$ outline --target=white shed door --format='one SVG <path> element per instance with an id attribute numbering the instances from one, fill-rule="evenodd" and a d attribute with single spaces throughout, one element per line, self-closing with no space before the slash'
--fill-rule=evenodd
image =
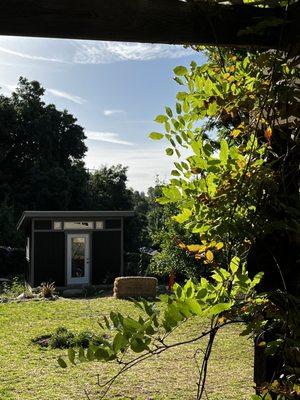
<path id="1" fill-rule="evenodd" d="M 68 234 L 67 237 L 67 284 L 88 284 L 90 275 L 89 258 L 90 251 L 89 250 L 89 234 L 83 234 L 79 233 L 77 234 Z"/>

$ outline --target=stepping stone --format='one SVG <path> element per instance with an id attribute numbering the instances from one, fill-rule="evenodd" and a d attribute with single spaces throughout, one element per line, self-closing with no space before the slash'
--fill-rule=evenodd
<path id="1" fill-rule="evenodd" d="M 72 289 L 65 289 L 62 294 L 63 297 L 70 297 L 68 298 L 75 297 L 81 297 L 84 293 L 85 292 L 84 289 L 80 288 L 76 288 Z"/>

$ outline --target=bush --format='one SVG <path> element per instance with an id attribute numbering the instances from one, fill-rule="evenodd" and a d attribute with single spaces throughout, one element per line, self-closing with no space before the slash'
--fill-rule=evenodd
<path id="1" fill-rule="evenodd" d="M 66 349 L 70 347 L 78 346 L 79 347 L 88 348 L 90 343 L 92 343 L 95 345 L 100 345 L 101 341 L 101 337 L 88 330 L 83 331 L 76 334 L 69 330 L 65 327 L 62 326 L 57 328 L 53 334 L 46 334 L 38 336 L 31 341 L 43 347 L 47 347 L 48 346 L 54 349 Z"/>
<path id="2" fill-rule="evenodd" d="M 29 293 L 25 285 L 24 278 L 18 276 L 13 278 L 13 280 L 9 282 L 5 282 L 0 285 L 0 295 L 3 297 L 11 298 L 15 298 L 21 294 L 24 293 Z"/>
<path id="3" fill-rule="evenodd" d="M 58 327 L 55 332 L 55 333 L 51 335 L 49 342 L 49 346 L 52 348 L 56 348 L 63 349 L 71 347 L 74 343 L 74 339 L 75 335 L 65 327 Z"/>
<path id="4" fill-rule="evenodd" d="M 74 339 L 74 345 L 79 347 L 88 348 L 90 343 L 92 343 L 95 345 L 100 345 L 101 341 L 100 338 L 101 337 L 96 335 L 90 331 L 86 330 L 87 331 L 83 331 L 77 334 Z"/>
<path id="5" fill-rule="evenodd" d="M 151 255 L 141 252 L 133 253 L 135 252 L 127 252 L 124 259 L 125 275 L 130 276 L 147 276 L 148 274 L 148 270 L 151 258 Z"/>

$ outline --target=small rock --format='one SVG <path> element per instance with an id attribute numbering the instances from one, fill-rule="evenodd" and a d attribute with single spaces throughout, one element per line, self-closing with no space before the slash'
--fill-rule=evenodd
<path id="1" fill-rule="evenodd" d="M 27 298 L 27 295 L 25 293 L 21 293 L 21 294 L 17 296 L 18 301 L 19 300 L 22 300 Z"/>

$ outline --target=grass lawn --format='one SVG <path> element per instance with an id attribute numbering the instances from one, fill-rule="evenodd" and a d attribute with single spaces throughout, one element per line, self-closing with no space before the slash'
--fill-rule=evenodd
<path id="1" fill-rule="evenodd" d="M 97 321 L 101 315 L 108 314 L 112 309 L 131 314 L 136 313 L 135 308 L 130 302 L 108 298 L 86 299 L 28 302 L 0 304 L 0 400 L 85 400 L 84 388 L 88 391 L 91 400 L 99 399 L 100 389 L 97 385 L 97 373 L 102 381 L 119 368 L 115 363 L 103 364 L 98 362 L 85 364 L 61 370 L 56 361 L 58 356 L 67 353 L 63 350 L 42 349 L 31 343 L 31 339 L 38 335 L 53 332 L 57 327 L 62 325 L 74 331 L 80 331 L 84 329 L 98 330 Z M 198 345 L 193 344 L 179 347 L 132 369 L 126 374 L 119 378 L 106 399 L 180 400 L 193 400 L 195 395 L 197 373 L 193 355 Z M 248 400 L 252 391 L 253 361 L 252 342 L 238 335 L 241 326 L 229 326 L 219 334 L 212 354 L 207 383 L 207 392 L 210 400 Z M 195 319 L 174 332 L 171 341 L 198 335 L 204 329 L 206 321 Z"/>

